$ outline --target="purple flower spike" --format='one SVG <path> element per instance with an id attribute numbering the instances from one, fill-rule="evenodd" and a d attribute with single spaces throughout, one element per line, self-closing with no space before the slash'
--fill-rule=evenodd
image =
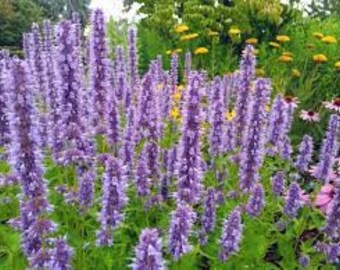
<path id="1" fill-rule="evenodd" d="M 92 123 L 96 128 L 96 133 L 103 134 L 105 131 L 105 126 L 104 122 L 107 111 L 107 95 L 110 90 L 110 63 L 108 57 L 108 52 L 106 40 L 106 30 L 103 10 L 97 9 L 93 11 L 91 21 L 90 50 L 90 87 L 90 95 L 92 98 Z"/>
<path id="2" fill-rule="evenodd" d="M 263 162 L 264 156 L 263 150 L 265 145 L 265 139 L 267 118 L 267 114 L 265 109 L 269 101 L 269 97 L 271 86 L 269 80 L 265 79 L 258 79 L 255 84 L 255 90 L 253 100 L 248 113 L 249 124 L 243 138 L 243 141 L 240 156 L 240 167 L 239 174 L 240 180 L 239 184 L 241 189 L 246 192 L 250 191 L 259 180 L 259 170 L 261 167 Z"/>
<path id="3" fill-rule="evenodd" d="M 178 81 L 178 57 L 177 53 L 172 53 L 171 58 L 171 69 L 170 73 L 171 77 L 171 94 L 175 93 L 177 87 Z"/>
<path id="4" fill-rule="evenodd" d="M 222 84 L 220 78 L 216 77 L 214 81 L 212 97 L 211 103 L 212 103 L 210 111 L 211 113 L 211 118 L 210 122 L 212 126 L 210 136 L 210 151 L 213 156 L 220 155 L 223 151 L 223 129 L 225 121 L 225 117 L 224 104 L 222 98 Z"/>
<path id="5" fill-rule="evenodd" d="M 200 105 L 200 93 L 201 79 L 199 75 L 192 73 L 189 87 L 187 91 L 187 96 L 184 111 L 180 152 L 178 159 L 177 169 L 178 173 L 178 185 L 176 196 L 177 200 L 190 204 L 194 204 L 199 202 L 202 185 L 201 186 L 202 174 L 202 167 L 201 169 L 202 162 L 200 150 L 200 118 L 201 114 Z"/>
<path id="6" fill-rule="evenodd" d="M 339 132 L 340 122 L 340 117 L 337 115 L 331 115 L 329 122 L 328 129 L 327 134 L 326 132 L 326 137 L 323 141 L 321 150 L 320 155 L 319 162 L 316 167 L 313 174 L 316 178 L 326 184 L 328 183 L 331 175 L 332 169 L 334 164 L 334 160 L 337 153 L 338 147 L 338 142 L 337 140 Z"/>
<path id="7" fill-rule="evenodd" d="M 274 153 L 272 154 L 278 153 L 280 145 L 286 136 L 283 136 L 287 133 L 285 129 L 286 129 L 288 121 L 288 106 L 284 99 L 282 95 L 278 95 L 274 100 L 270 113 L 269 117 L 268 130 L 268 142 L 274 148 L 270 150 Z"/>
<path id="8" fill-rule="evenodd" d="M 222 235 L 220 241 L 221 248 L 220 251 L 220 257 L 222 261 L 227 261 L 230 257 L 231 256 L 237 253 L 238 253 L 241 240 L 242 240 L 243 227 L 241 217 L 241 213 L 239 209 L 235 208 L 230 214 L 228 218 L 224 220 L 222 231 Z"/>
<path id="9" fill-rule="evenodd" d="M 115 62 L 115 94 L 118 100 L 120 101 L 124 99 L 127 91 L 128 86 L 127 77 L 127 73 L 125 64 L 126 62 L 124 53 L 124 49 L 120 46 L 118 46 L 115 53 L 116 57 Z"/>
<path id="10" fill-rule="evenodd" d="M 259 184 L 257 184 L 254 188 L 250 197 L 247 205 L 246 208 L 247 213 L 252 217 L 256 217 L 260 215 L 261 212 L 264 207 L 265 202 L 264 198 L 265 196 L 263 187 Z"/>
<path id="11" fill-rule="evenodd" d="M 247 45 L 243 53 L 242 61 L 241 62 L 240 67 L 239 86 L 237 94 L 236 107 L 236 124 L 237 146 L 240 146 L 242 143 L 242 135 L 247 126 L 248 120 L 247 121 L 249 106 L 250 102 L 252 98 L 251 85 L 254 78 L 256 61 L 253 46 Z"/>
<path id="12" fill-rule="evenodd" d="M 283 195 L 282 194 L 284 190 L 285 186 L 284 172 L 282 171 L 278 171 L 271 179 L 272 190 L 274 195 L 277 196 Z"/>
<path id="13" fill-rule="evenodd" d="M 191 53 L 189 52 L 188 51 L 185 55 L 185 78 L 187 82 L 189 79 L 190 74 L 191 70 L 192 60 Z"/>
<path id="14" fill-rule="evenodd" d="M 10 59 L 9 56 L 9 52 L 5 50 L 1 50 L 0 53 L 0 146 L 2 147 L 6 145 L 9 141 L 9 126 L 7 116 L 7 110 L 6 110 L 8 106 L 7 103 L 5 80 L 5 75 L 9 70 Z"/>
<path id="15" fill-rule="evenodd" d="M 282 142 L 280 146 L 280 150 L 281 158 L 284 160 L 289 160 L 291 159 L 291 155 L 293 151 L 291 144 L 291 141 L 288 135 L 286 135 Z"/>
<path id="16" fill-rule="evenodd" d="M 299 146 L 299 153 L 296 159 L 295 166 L 302 172 L 306 172 L 312 159 L 313 151 L 313 139 L 312 137 L 308 135 L 304 135 L 304 136 Z"/>
<path id="17" fill-rule="evenodd" d="M 307 255 L 302 255 L 301 257 L 300 255 L 299 262 L 300 266 L 303 268 L 307 268 L 309 266 L 310 262 L 310 257 Z"/>
<path id="18" fill-rule="evenodd" d="M 138 62 L 137 41 L 137 33 L 135 28 L 130 28 L 128 31 L 128 59 L 129 67 L 130 83 L 130 87 L 127 89 L 128 91 L 125 98 L 126 102 L 125 103 L 127 109 L 130 105 L 133 97 L 138 97 L 138 87 L 139 81 L 138 66 Z"/>
<path id="19" fill-rule="evenodd" d="M 149 178 L 150 174 L 150 172 L 148 168 L 146 153 L 145 148 L 140 154 L 138 159 L 137 164 L 135 175 L 135 182 L 137 193 L 140 196 L 146 196 L 150 194 L 151 183 L 151 179 Z"/>
<path id="20" fill-rule="evenodd" d="M 230 152 L 234 151 L 235 147 L 235 132 L 234 128 L 235 124 L 234 125 L 235 121 L 231 120 L 226 122 L 225 129 L 224 134 L 225 132 L 224 139 L 224 150 L 229 153 Z"/>
<path id="21" fill-rule="evenodd" d="M 324 230 L 329 237 L 335 239 L 339 237 L 340 227 L 340 190 L 336 188 L 335 193 L 335 195 L 332 201 L 331 211 L 327 214 L 326 224 L 324 228 Z"/>
<path id="22" fill-rule="evenodd" d="M 296 217 L 299 209 L 300 209 L 302 205 L 301 196 L 301 190 L 299 186 L 296 182 L 292 182 L 289 187 L 285 205 L 284 209 L 285 215 L 286 213 L 289 217 L 294 218 Z"/>
<path id="23" fill-rule="evenodd" d="M 82 174 L 79 178 L 79 183 L 80 181 L 79 188 L 79 192 L 78 196 L 79 196 L 78 200 L 80 205 L 82 209 L 86 209 L 90 207 L 92 205 L 94 196 L 94 188 L 95 174 L 91 171 Z"/>
<path id="24" fill-rule="evenodd" d="M 212 232 L 215 228 L 216 224 L 216 200 L 215 196 L 216 192 L 213 188 L 209 187 L 207 191 L 204 202 L 204 211 L 203 213 L 201 223 L 202 221 L 202 226 L 200 234 L 200 241 L 202 245 L 206 245 L 208 238 L 208 233 Z"/>
<path id="25" fill-rule="evenodd" d="M 99 216 L 99 220 L 101 225 L 99 230 L 97 234 L 97 244 L 101 246 L 108 246 L 112 245 L 112 230 L 116 228 L 120 223 L 123 219 L 123 215 L 122 211 L 128 200 L 126 193 L 127 184 L 125 180 L 124 175 L 123 169 L 118 159 L 109 158 L 106 162 L 106 167 L 104 175 L 103 186 L 102 208 Z"/>
<path id="26" fill-rule="evenodd" d="M 73 253 L 73 251 L 68 245 L 66 239 L 62 238 L 59 238 L 54 241 L 54 247 L 52 251 L 51 261 L 50 261 L 49 265 L 49 269 L 60 270 L 66 270 L 71 269 L 70 261 Z"/>
<path id="27" fill-rule="evenodd" d="M 142 231 L 139 238 L 139 243 L 135 250 L 135 258 L 133 259 L 132 270 L 146 270 L 148 269 L 153 270 L 165 270 L 165 262 L 162 256 L 162 241 L 156 229 L 149 229 L 147 228 Z"/>
<path id="28" fill-rule="evenodd" d="M 172 212 L 171 222 L 169 234 L 169 250 L 174 259 L 177 260 L 185 254 L 191 251 L 193 247 L 189 243 L 189 236 L 190 236 L 193 224 L 196 218 L 196 215 L 192 208 L 186 205 L 179 205 L 176 210 Z"/>

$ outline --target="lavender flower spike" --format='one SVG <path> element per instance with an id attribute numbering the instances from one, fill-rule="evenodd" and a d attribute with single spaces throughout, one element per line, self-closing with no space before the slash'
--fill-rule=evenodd
<path id="1" fill-rule="evenodd" d="M 150 194 L 151 183 L 151 179 L 149 178 L 150 172 L 148 168 L 146 157 L 147 151 L 146 153 L 145 148 L 140 154 L 138 159 L 137 164 L 135 175 L 135 182 L 137 193 L 140 196 L 146 196 Z"/>
<path id="2" fill-rule="evenodd" d="M 243 227 L 241 217 L 241 213 L 239 209 L 235 208 L 231 213 L 228 218 L 224 220 L 222 231 L 222 235 L 220 241 L 221 248 L 220 251 L 220 257 L 222 261 L 225 261 L 229 259 L 232 255 L 236 254 L 239 250 L 239 246 L 242 239 Z"/>
<path id="3" fill-rule="evenodd" d="M 326 137 L 323 141 L 321 150 L 320 155 L 319 162 L 316 167 L 313 175 L 322 182 L 327 184 L 331 175 L 332 169 L 334 163 L 334 159 L 337 153 L 338 147 L 338 138 L 340 123 L 340 117 L 337 115 L 331 115 L 329 122 L 328 130 L 326 136 Z"/>
<path id="4" fill-rule="evenodd" d="M 127 184 L 125 180 L 123 169 L 118 159 L 108 158 L 105 165 L 106 167 L 104 175 L 103 186 L 102 208 L 99 216 L 99 220 L 101 224 L 100 228 L 97 234 L 97 244 L 101 246 L 112 246 L 112 230 L 116 228 L 120 223 L 123 219 L 123 215 L 122 211 L 128 200 L 126 193 Z"/>
<path id="5" fill-rule="evenodd" d="M 169 250 L 174 259 L 177 260 L 185 254 L 191 251 L 192 247 L 189 243 L 189 236 L 190 236 L 194 220 L 196 219 L 196 215 L 192 209 L 192 208 L 186 205 L 179 205 L 175 211 L 172 214 L 170 229 L 169 234 Z"/>
<path id="6" fill-rule="evenodd" d="M 223 151 L 223 129 L 225 121 L 225 117 L 224 104 L 222 98 L 222 85 L 220 77 L 216 77 L 214 81 L 212 98 L 211 103 L 211 118 L 210 122 L 212 126 L 210 136 L 210 151 L 213 156 L 220 155 Z"/>
<path id="7" fill-rule="evenodd" d="M 301 190 L 299 186 L 296 182 L 292 182 L 289 187 L 285 205 L 284 210 L 285 214 L 292 218 L 295 218 L 298 212 L 302 205 L 301 196 Z"/>
<path id="8" fill-rule="evenodd" d="M 129 67 L 130 83 L 130 87 L 127 88 L 127 90 L 125 98 L 125 105 L 127 109 L 130 105 L 133 97 L 138 97 L 138 86 L 139 82 L 138 65 L 137 39 L 137 33 L 135 28 L 130 28 L 128 31 L 128 59 Z"/>
<path id="9" fill-rule="evenodd" d="M 253 46 L 247 45 L 243 53 L 242 61 L 241 62 L 240 67 L 239 88 L 237 93 L 236 108 L 236 132 L 237 140 L 236 142 L 237 146 L 240 146 L 242 142 L 242 138 L 241 134 L 243 134 L 248 122 L 247 120 L 248 114 L 249 102 L 250 104 L 252 94 L 251 89 L 251 83 L 254 78 L 256 61 Z"/>
<path id="10" fill-rule="evenodd" d="M 327 215 L 326 224 L 323 230 L 330 238 L 334 238 L 335 239 L 339 237 L 340 227 L 340 190 L 337 188 L 335 191 L 335 195 L 333 199 L 331 209 L 329 213 Z"/>
<path id="11" fill-rule="evenodd" d="M 304 135 L 304 136 L 299 146 L 299 153 L 296 159 L 295 166 L 302 172 L 306 172 L 312 159 L 313 151 L 313 139 L 312 137 L 308 135 Z"/>
<path id="12" fill-rule="evenodd" d="M 285 186 L 284 172 L 282 171 L 278 171 L 271 179 L 272 190 L 274 195 L 277 196 L 283 195 L 282 194 L 284 190 Z"/>
<path id="13" fill-rule="evenodd" d="M 264 196 L 265 196 L 263 187 L 259 184 L 257 184 L 254 188 L 248 202 L 247 207 L 246 205 L 246 210 L 249 215 L 249 216 L 254 217 L 259 216 L 261 212 L 264 207 L 265 202 L 264 200 Z"/>
<path id="14" fill-rule="evenodd" d="M 215 193 L 215 189 L 211 188 L 208 188 L 204 203 L 204 211 L 203 213 L 201 223 L 202 221 L 202 228 L 200 234 L 200 240 L 201 244 L 205 245 L 207 243 L 208 237 L 208 233 L 212 232 L 214 229 L 216 225 L 216 204 Z"/>
<path id="15" fill-rule="evenodd" d="M 255 90 L 253 100 L 248 115 L 249 124 L 244 135 L 240 156 L 240 167 L 239 174 L 240 180 L 239 184 L 241 189 L 244 191 L 250 191 L 259 180 L 259 169 L 261 168 L 264 156 L 263 150 L 265 145 L 266 124 L 267 114 L 265 109 L 269 101 L 269 97 L 271 86 L 269 80 L 265 79 L 258 79 L 255 84 Z"/>
<path id="16" fill-rule="evenodd" d="M 147 228 L 142 231 L 139 238 L 139 245 L 135 248 L 135 252 L 136 256 L 133 260 L 132 269 L 135 270 L 148 270 L 146 269 L 155 270 L 165 270 L 165 262 L 162 256 L 162 241 L 158 233 L 157 229 L 149 229 Z"/>
<path id="17" fill-rule="evenodd" d="M 78 178 L 80 179 L 79 190 L 78 196 L 79 196 L 78 200 L 80 205 L 81 205 L 82 209 L 86 209 L 90 207 L 92 205 L 94 196 L 94 186 L 95 174 L 91 171 L 89 171 L 84 173 Z"/>
<path id="18" fill-rule="evenodd" d="M 184 116 L 182 130 L 181 146 L 177 164 L 178 176 L 178 186 L 176 196 L 177 200 L 190 204 L 197 203 L 200 198 L 201 189 L 202 187 L 201 182 L 202 178 L 201 167 L 202 163 L 200 149 L 200 118 L 201 114 L 200 109 L 200 91 L 201 79 L 199 75 L 192 73 L 190 77 L 190 83 L 187 92 L 187 96 L 184 111 Z"/>
<path id="19" fill-rule="evenodd" d="M 9 139 L 9 127 L 6 110 L 8 106 L 7 101 L 5 89 L 5 74 L 8 72 L 9 68 L 10 59 L 9 56 L 9 52 L 5 50 L 0 50 L 0 147 L 4 146 L 8 143 Z"/>
<path id="20" fill-rule="evenodd" d="M 90 41 L 90 66 L 90 94 L 92 98 L 92 123 L 96 128 L 96 132 L 102 134 L 105 130 L 105 126 L 104 122 L 107 111 L 107 95 L 110 88 L 110 65 L 108 57 L 108 52 L 106 40 L 106 30 L 103 10 L 97 9 L 93 11 L 92 18 Z"/>
<path id="21" fill-rule="evenodd" d="M 60 270 L 66 270 L 71 269 L 70 261 L 73 253 L 73 251 L 68 245 L 65 238 L 61 238 L 54 240 L 54 247 L 52 251 L 52 254 L 51 259 L 49 265 L 49 269 Z"/>

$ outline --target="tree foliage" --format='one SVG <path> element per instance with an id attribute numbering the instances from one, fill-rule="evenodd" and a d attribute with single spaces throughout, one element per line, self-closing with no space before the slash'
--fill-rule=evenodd
<path id="1" fill-rule="evenodd" d="M 10 1 L 6 0 L 0 0 L 0 46 L 17 46 L 21 43 L 22 33 L 28 31 L 32 23 L 33 22 L 42 20 L 42 13 L 41 9 L 34 1 L 30 0 L 14 0 Z"/>

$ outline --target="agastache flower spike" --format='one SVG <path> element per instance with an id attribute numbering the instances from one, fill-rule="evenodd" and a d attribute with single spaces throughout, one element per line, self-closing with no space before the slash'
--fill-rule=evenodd
<path id="1" fill-rule="evenodd" d="M 299 146 L 299 153 L 296 159 L 295 166 L 302 172 L 306 172 L 308 169 L 309 165 L 312 160 L 313 150 L 313 139 L 312 137 L 308 135 L 304 135 L 304 136 Z"/>
<path id="2" fill-rule="evenodd" d="M 8 90 L 9 118 L 11 136 L 10 161 L 14 176 L 19 179 L 22 190 L 22 195 L 20 205 L 20 224 L 19 226 L 22 231 L 22 243 L 25 254 L 31 259 L 40 251 L 43 245 L 45 234 L 50 233 L 54 227 L 52 223 L 42 217 L 50 208 L 47 198 L 46 186 L 43 179 L 43 173 L 42 158 L 39 147 L 39 137 L 37 133 L 37 124 L 35 107 L 33 105 L 34 84 L 28 64 L 17 59 L 13 59 L 11 65 L 11 69 L 8 74 L 7 83 Z M 41 228 L 42 223 L 46 225 Z"/>
<path id="3" fill-rule="evenodd" d="M 220 257 L 222 261 L 227 261 L 230 257 L 231 256 L 237 253 L 238 253 L 241 240 L 242 240 L 243 227 L 242 222 L 240 209 L 236 208 L 230 213 L 229 218 L 224 220 L 222 231 L 222 235 L 220 241 L 221 248 L 220 251 Z"/>
<path id="4" fill-rule="evenodd" d="M 84 210 L 88 208 L 92 205 L 94 196 L 94 188 L 95 174 L 91 171 L 90 171 L 82 173 L 79 177 L 79 191 L 78 196 L 79 196 L 78 200 L 81 207 Z"/>
<path id="5" fill-rule="evenodd" d="M 68 21 L 64 20 L 58 25 L 58 48 L 56 68 L 58 81 L 57 85 L 58 89 L 58 115 L 60 116 L 59 125 L 59 141 L 62 145 L 62 152 L 58 161 L 65 164 L 76 161 L 82 160 L 85 158 L 84 154 L 89 150 L 84 139 L 84 127 L 82 123 L 81 112 L 82 110 L 80 100 L 81 95 L 79 91 L 82 89 L 82 75 L 80 74 L 79 63 L 79 47 L 75 46 L 75 42 L 76 38 L 75 33 L 75 26 Z"/>
<path id="6" fill-rule="evenodd" d="M 282 194 L 284 190 L 285 186 L 284 172 L 282 171 L 278 171 L 271 179 L 272 190 L 274 195 L 277 196 L 283 195 Z"/>
<path id="7" fill-rule="evenodd" d="M 95 9 L 92 14 L 91 22 L 90 49 L 90 95 L 92 98 L 92 123 L 96 128 L 96 133 L 101 134 L 105 132 L 105 116 L 107 112 L 107 96 L 110 89 L 110 65 L 108 57 L 108 52 L 106 38 L 106 30 L 103 10 Z"/>
<path id="8" fill-rule="evenodd" d="M 138 97 L 138 86 L 139 82 L 138 65 L 137 39 L 137 33 L 135 28 L 130 28 L 128 31 L 128 58 L 129 68 L 130 82 L 130 86 L 131 87 L 127 88 L 127 92 L 125 98 L 125 105 L 127 109 L 130 105 L 132 101 L 133 97 Z"/>
<path id="9" fill-rule="evenodd" d="M 225 120 L 224 109 L 224 105 L 222 99 L 222 84 L 220 78 L 216 77 L 214 81 L 213 90 L 212 96 L 210 114 L 211 112 L 211 118 L 210 122 L 212 126 L 210 136 L 210 151 L 213 156 L 220 155 L 223 151 L 223 129 Z"/>
<path id="10" fill-rule="evenodd" d="M 139 237 L 139 245 L 135 248 L 135 252 L 136 256 L 133 260 L 132 269 L 135 270 L 148 270 L 146 269 L 155 270 L 165 270 L 165 262 L 162 255 L 162 240 L 159 236 L 157 229 L 151 229 L 145 228 L 141 233 Z"/>
<path id="11" fill-rule="evenodd" d="M 237 146 L 240 146 L 242 142 L 242 135 L 247 126 L 248 121 L 247 121 L 249 106 L 250 102 L 252 98 L 251 87 L 252 81 L 254 78 L 256 61 L 254 52 L 254 48 L 250 45 L 247 45 L 243 53 L 242 62 L 241 60 L 240 69 L 239 86 L 237 95 L 236 106 L 236 132 L 237 138 L 236 142 Z"/>
<path id="12" fill-rule="evenodd" d="M 298 210 L 301 208 L 302 204 L 301 195 L 301 190 L 299 186 L 296 182 L 292 182 L 289 187 L 288 192 L 284 209 L 285 215 L 286 213 L 289 217 L 294 218 L 297 216 Z"/>
<path id="13" fill-rule="evenodd" d="M 313 174 L 315 177 L 324 183 L 327 184 L 331 175 L 332 169 L 334 162 L 335 157 L 338 150 L 338 141 L 337 141 L 339 133 L 340 121 L 340 117 L 336 115 L 331 115 L 329 122 L 328 129 L 325 139 L 323 141 L 319 159 L 319 162 L 315 168 Z"/>
<path id="14" fill-rule="evenodd" d="M 127 77 L 127 73 L 125 63 L 126 63 L 125 59 L 124 50 L 121 46 L 117 46 L 115 53 L 115 92 L 116 96 L 119 101 L 123 100 L 126 94 L 128 86 Z"/>
<path id="15" fill-rule="evenodd" d="M 226 152 L 230 152 L 234 151 L 235 147 L 235 135 L 234 128 L 235 122 L 234 120 L 230 120 L 226 122 L 225 129 L 224 134 L 225 132 L 224 139 L 224 149 Z"/>
<path id="16" fill-rule="evenodd" d="M 178 79 L 178 55 L 176 53 L 172 53 L 171 58 L 171 69 L 170 73 L 171 77 L 171 94 L 175 93 L 177 87 Z"/>
<path id="17" fill-rule="evenodd" d="M 240 187 L 243 191 L 250 191 L 259 180 L 259 170 L 262 166 L 264 155 L 263 150 L 265 145 L 265 141 L 267 114 L 265 109 L 269 101 L 269 97 L 271 86 L 269 80 L 265 79 L 258 79 L 255 84 L 255 90 L 252 103 L 248 113 L 249 124 L 243 138 L 243 141 L 240 155 L 240 168 L 239 172 L 240 182 L 239 181 Z"/>
<path id="18" fill-rule="evenodd" d="M 200 150 L 200 118 L 201 114 L 200 105 L 200 95 L 201 79 L 199 75 L 192 73 L 190 79 L 184 112 L 181 143 L 177 166 L 178 176 L 177 191 L 176 196 L 177 200 L 191 204 L 197 203 L 200 198 L 200 196 L 202 185 L 201 186 L 202 174 L 201 169 L 202 162 Z"/>
<path id="19" fill-rule="evenodd" d="M 70 261 L 73 253 L 73 251 L 68 245 L 65 238 L 59 238 L 55 240 L 54 241 L 54 247 L 52 251 L 52 254 L 51 259 L 49 265 L 49 269 L 60 270 L 66 270 L 71 269 Z"/>
<path id="20" fill-rule="evenodd" d="M 5 75 L 9 70 L 10 59 L 9 56 L 9 52 L 5 50 L 1 50 L 0 53 L 0 146 L 2 147 L 6 145 L 9 141 L 9 126 L 7 116 L 6 108 L 8 107 L 7 102 L 6 92 L 5 85 Z"/>
<path id="21" fill-rule="evenodd" d="M 97 233 L 97 244 L 101 246 L 112 246 L 112 231 L 120 224 L 123 219 L 123 215 L 122 211 L 128 200 L 126 193 L 127 184 L 125 180 L 123 169 L 121 165 L 119 160 L 112 158 L 107 158 L 105 165 L 105 169 L 103 185 L 102 208 L 100 212 L 99 219 L 101 225 L 99 230 Z"/>
<path id="22" fill-rule="evenodd" d="M 261 212 L 264 207 L 265 202 L 264 199 L 264 190 L 262 186 L 263 185 L 257 184 L 254 188 L 251 195 L 250 196 L 248 203 L 246 206 L 246 210 L 248 214 L 252 217 L 257 217 Z"/>
<path id="23" fill-rule="evenodd" d="M 339 237 L 340 229 L 340 190 L 336 188 L 335 192 L 335 196 L 332 201 L 332 206 L 331 204 L 330 210 L 327 216 L 326 223 L 326 224 L 323 230 L 324 230 L 329 237 L 335 239 Z"/>
<path id="24" fill-rule="evenodd" d="M 192 209 L 192 208 L 186 205 L 178 205 L 177 209 L 172 212 L 171 223 L 169 233 L 169 250 L 174 259 L 177 260 L 185 254 L 191 251 L 193 247 L 189 243 L 189 237 L 191 234 L 192 227 L 194 222 L 196 218 L 196 215 Z"/>
<path id="25" fill-rule="evenodd" d="M 144 150 L 140 153 L 137 163 L 135 175 L 135 182 L 137 193 L 140 196 L 146 196 L 150 194 L 151 183 L 151 179 L 149 178 L 150 174 L 147 163 L 146 157 L 147 153 L 144 148 Z"/>
<path id="26" fill-rule="evenodd" d="M 283 136 L 287 133 L 285 130 L 287 126 L 288 118 L 288 106 L 285 101 L 282 95 L 278 95 L 274 100 L 270 113 L 269 117 L 268 130 L 268 143 L 269 143 L 274 147 L 273 152 L 273 153 L 277 153 L 279 149 L 280 144 L 283 140 L 285 136 Z"/>
<path id="27" fill-rule="evenodd" d="M 201 231 L 200 234 L 200 240 L 201 244 L 205 245 L 207 242 L 208 238 L 208 234 L 214 230 L 216 225 L 216 200 L 215 196 L 216 192 L 213 188 L 209 187 L 207 191 L 204 202 L 204 210 L 201 221 L 202 225 Z"/>

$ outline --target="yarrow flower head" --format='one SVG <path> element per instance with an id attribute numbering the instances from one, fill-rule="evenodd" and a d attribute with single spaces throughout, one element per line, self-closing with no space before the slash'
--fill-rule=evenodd
<path id="1" fill-rule="evenodd" d="M 222 235 L 220 241 L 220 257 L 222 261 L 226 261 L 227 260 L 233 255 L 237 253 L 238 253 L 241 240 L 242 240 L 243 227 L 242 223 L 241 214 L 239 208 L 235 208 L 230 214 L 228 218 L 224 220 L 222 231 Z"/>
<path id="2" fill-rule="evenodd" d="M 139 237 L 139 243 L 135 250 L 135 258 L 133 259 L 132 270 L 144 270 L 148 269 L 153 270 L 165 270 L 165 262 L 162 256 L 162 241 L 157 230 L 158 229 L 153 229 L 145 228 L 141 233 Z"/>

